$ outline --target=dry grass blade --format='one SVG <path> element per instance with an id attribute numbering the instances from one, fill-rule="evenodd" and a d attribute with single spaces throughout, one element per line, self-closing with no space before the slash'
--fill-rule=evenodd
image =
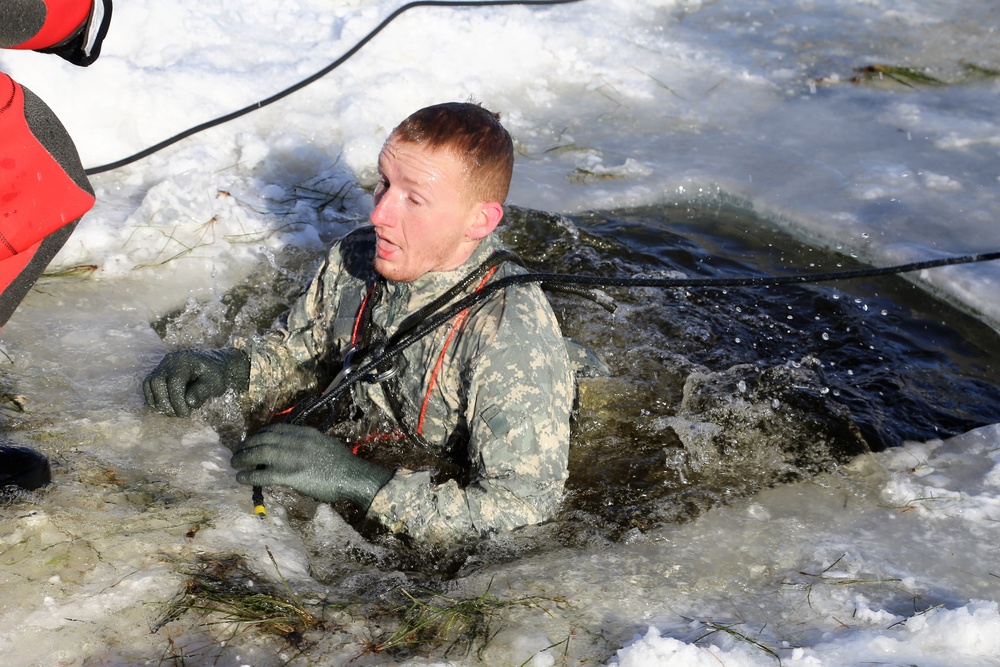
<path id="1" fill-rule="evenodd" d="M 734 629 L 740 623 L 726 624 L 722 624 L 711 621 L 701 621 L 710 630 L 697 638 L 694 643 L 696 643 L 718 632 L 723 632 L 741 641 L 745 642 L 766 653 L 771 656 L 781 665 L 782 661 L 776 651 L 747 635 Z"/>
<path id="2" fill-rule="evenodd" d="M 70 277 L 89 276 L 98 270 L 99 266 L 94 264 L 80 264 L 51 271 L 47 271 L 42 274 L 42 278 L 59 278 Z"/>
<path id="3" fill-rule="evenodd" d="M 964 62 L 962 64 L 967 78 L 975 80 L 984 79 L 990 79 L 1000 77 L 1000 70 L 993 68 L 982 66 L 974 63 Z"/>
<path id="4" fill-rule="evenodd" d="M 906 86 L 911 87 L 918 85 L 927 85 L 932 86 L 945 85 L 944 81 L 931 76 L 917 69 L 905 67 L 881 64 L 874 64 L 854 69 L 860 74 L 851 80 L 856 83 L 875 80 L 889 79 Z"/>

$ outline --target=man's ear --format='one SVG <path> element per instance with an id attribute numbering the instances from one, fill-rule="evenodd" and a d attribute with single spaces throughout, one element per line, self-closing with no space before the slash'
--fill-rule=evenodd
<path id="1" fill-rule="evenodd" d="M 474 240 L 481 240 L 493 232 L 501 220 L 504 214 L 503 206 L 498 202 L 487 202 L 479 205 L 475 213 L 474 219 L 468 231 L 468 236 Z"/>

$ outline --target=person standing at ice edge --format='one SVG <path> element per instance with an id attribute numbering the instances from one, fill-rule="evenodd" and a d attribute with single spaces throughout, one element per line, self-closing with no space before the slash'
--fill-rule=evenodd
<path id="1" fill-rule="evenodd" d="M 557 320 L 538 285 L 513 285 L 477 303 L 394 358 L 377 379 L 355 383 L 339 411 L 345 418 L 326 433 L 309 426 L 282 424 L 269 425 L 238 445 L 231 460 L 239 482 L 251 486 L 286 485 L 323 502 L 349 501 L 391 532 L 430 542 L 448 542 L 542 522 L 555 513 L 566 481 L 574 380 Z M 457 299 L 498 278 L 524 272 L 493 234 L 502 217 L 513 166 L 513 142 L 497 116 L 474 103 L 445 103 L 416 111 L 392 131 L 380 153 L 371 224 L 355 230 L 334 244 L 308 289 L 274 330 L 222 350 L 189 350 L 169 353 L 143 383 L 148 403 L 163 413 L 185 416 L 209 398 L 231 390 L 245 394 L 253 408 L 290 406 L 293 396 L 343 368 L 370 360 L 389 336 L 428 315 L 421 310 L 460 283 Z"/>
<path id="2" fill-rule="evenodd" d="M 94 193 L 79 159 L 75 145 L 53 112 L 35 95 L 0 70 L 0 327 L 4 326 L 38 277 L 69 237 L 81 216 L 94 205 Z M 32 50 L 55 54 L 79 66 L 87 66 L 96 61 L 111 18 L 111 0 L 0 0 L 0 48 Z M 0 487 L 12 485 L 33 490 L 51 481 L 47 458 L 34 450 L 0 444 Z"/>

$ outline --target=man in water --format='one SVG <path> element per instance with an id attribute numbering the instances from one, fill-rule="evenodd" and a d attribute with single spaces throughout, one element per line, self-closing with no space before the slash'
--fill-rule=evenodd
<path id="1" fill-rule="evenodd" d="M 4 326 L 26 294 L 71 234 L 81 216 L 94 205 L 94 195 L 71 138 L 50 108 L 37 96 L 0 71 L 0 327 Z M 88 66 L 97 59 L 111 18 L 111 0 L 0 0 L 0 48 L 31 50 L 56 54 L 77 66 Z M 0 488 L 10 485 L 32 490 L 50 482 L 48 458 L 31 449 L 0 444 Z"/>
<path id="2" fill-rule="evenodd" d="M 232 460 L 239 482 L 252 486 L 286 485 L 323 502 L 348 501 L 390 531 L 424 541 L 447 542 L 543 522 L 556 512 L 567 475 L 569 420 L 575 384 L 559 326 L 548 301 L 536 284 L 510 286 L 472 305 L 349 388 L 331 420 L 319 428 L 287 423 L 268 425 L 236 447 Z M 493 234 L 502 216 L 513 167 L 513 144 L 498 116 L 472 103 L 446 103 L 418 110 L 393 130 L 380 153 L 371 222 L 335 243 L 307 291 L 273 330 L 223 350 L 186 350 L 168 354 L 143 383 L 147 402 L 161 412 L 181 416 L 229 390 L 245 395 L 253 409 L 289 406 L 295 395 L 342 369 L 357 368 L 429 317 L 494 280 L 524 272 Z"/>

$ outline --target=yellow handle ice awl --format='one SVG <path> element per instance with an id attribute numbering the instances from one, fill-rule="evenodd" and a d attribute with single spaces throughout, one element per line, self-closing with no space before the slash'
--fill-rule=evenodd
<path id="1" fill-rule="evenodd" d="M 264 519 L 267 513 L 267 512 L 264 502 L 262 487 L 255 486 L 252 490 L 252 501 L 254 505 L 254 513 L 259 516 L 259 518 Z"/>

